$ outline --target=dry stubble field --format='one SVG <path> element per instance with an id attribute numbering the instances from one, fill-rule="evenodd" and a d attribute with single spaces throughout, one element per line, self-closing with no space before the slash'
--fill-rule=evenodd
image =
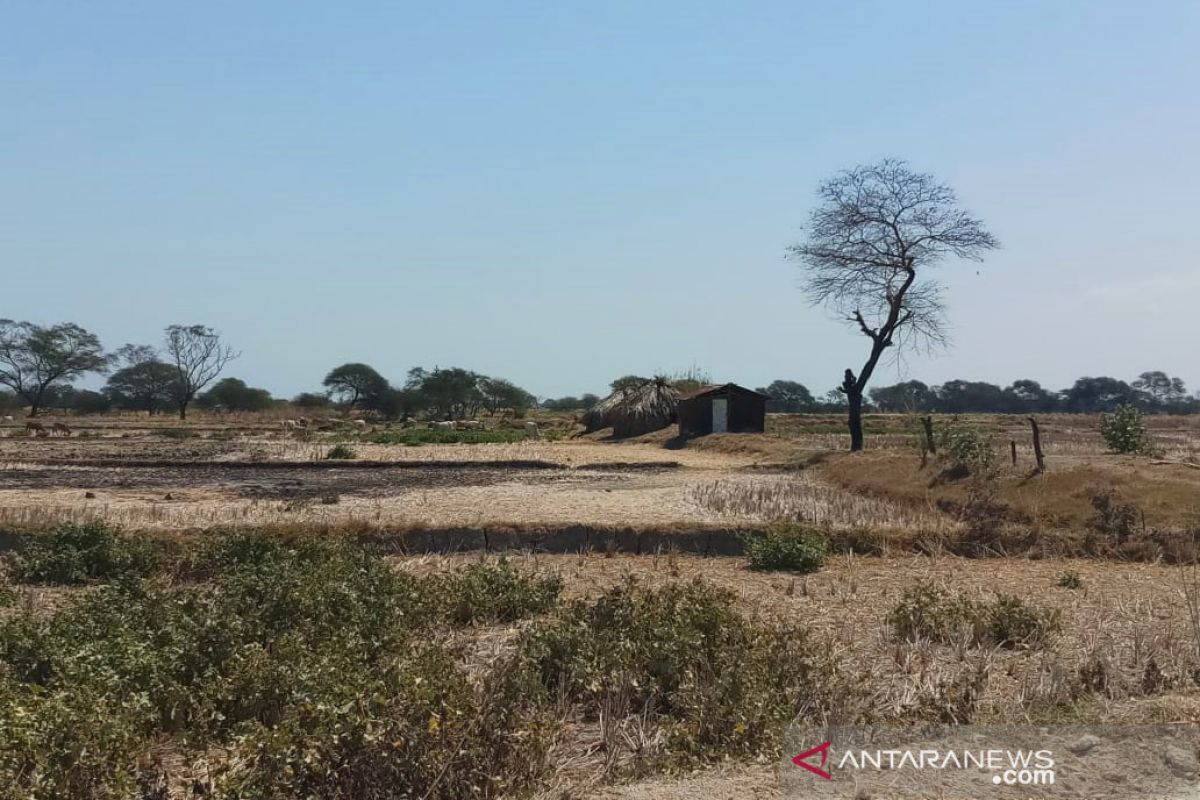
<path id="1" fill-rule="evenodd" d="M 971 686 L 976 718 L 1007 720 L 1200 721 L 1200 641 L 1186 600 L 1197 593 L 1192 567 L 1109 559 L 1063 560 L 1042 549 L 1005 558 L 961 559 L 944 545 L 971 525 L 961 514 L 971 486 L 941 478 L 936 464 L 921 466 L 912 419 L 880 416 L 868 421 L 869 451 L 845 456 L 836 417 L 772 417 L 766 436 L 712 436 L 679 449 L 665 433 L 618 444 L 594 438 L 563 441 L 409 446 L 351 442 L 353 461 L 329 461 L 325 456 L 339 434 L 301 440 L 284 435 L 271 420 L 202 420 L 186 423 L 120 417 L 79 425 L 70 438 L 27 438 L 15 426 L 0 430 L 0 528 L 18 531 L 97 519 L 156 535 L 246 527 L 385 535 L 414 529 L 608 527 L 684 533 L 704 529 L 750 529 L 786 520 L 873 537 L 872 555 L 837 554 L 822 571 L 808 576 L 750 572 L 741 558 L 677 554 L 661 546 L 653 555 L 528 553 L 516 556 L 519 566 L 562 577 L 567 596 L 592 596 L 631 577 L 652 584 L 701 578 L 733 591 L 746 614 L 807 623 L 856 680 L 855 702 L 897 717 L 942 701 L 949 685 Z M 1093 418 L 1062 416 L 1042 420 L 1049 466 L 1046 475 L 1032 474 L 1023 419 L 979 416 L 938 423 L 977 426 L 991 434 L 1000 457 L 993 487 L 1004 527 L 1027 537 L 1085 536 L 1094 517 L 1093 498 L 1106 490 L 1138 508 L 1140 529 L 1181 533 L 1193 528 L 1200 503 L 1200 420 L 1172 418 L 1151 419 L 1156 456 L 1106 455 Z M 896 642 L 883 618 L 907 589 L 923 584 L 984 601 L 1006 592 L 1061 614 L 1061 631 L 1047 645 L 1028 649 Z M 565 761 L 564 779 L 574 792 L 610 797 L 773 797 L 776 781 L 772 765 L 737 763 L 686 777 L 602 787 L 590 757 L 575 755 Z M 494 555 L 419 553 L 393 559 L 401 571 L 434 572 Z M 1019 464 L 1007 464 L 1008 441 L 1019 442 Z M 1078 576 L 1079 588 L 1061 586 L 1065 573 Z M 483 638 L 503 648 L 504 630 Z"/>

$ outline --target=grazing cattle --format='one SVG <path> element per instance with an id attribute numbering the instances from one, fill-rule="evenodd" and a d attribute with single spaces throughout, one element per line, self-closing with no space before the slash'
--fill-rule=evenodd
<path id="1" fill-rule="evenodd" d="M 363 429 L 367 428 L 368 423 L 362 419 L 356 419 L 352 421 L 353 425 L 358 428 Z"/>
<path id="2" fill-rule="evenodd" d="M 453 430 L 455 426 L 453 421 L 430 421 L 427 425 L 428 428 L 434 430 Z"/>
<path id="3" fill-rule="evenodd" d="M 402 420 L 400 424 L 402 429 L 410 429 L 416 427 L 417 421 L 413 418 L 409 417 Z"/>
<path id="4" fill-rule="evenodd" d="M 48 435 L 45 428 L 41 423 L 34 421 L 26 421 L 25 426 L 25 430 L 30 433 L 40 436 Z"/>
<path id="5" fill-rule="evenodd" d="M 459 420 L 455 426 L 458 430 L 482 430 L 484 426 L 482 421 L 478 420 Z"/>
<path id="6" fill-rule="evenodd" d="M 13 422 L 15 418 L 11 415 L 6 415 L 3 417 L 3 421 L 8 422 Z"/>
<path id="7" fill-rule="evenodd" d="M 52 425 L 52 432 L 56 434 L 62 434 L 67 436 L 71 436 L 71 429 L 67 424 L 60 422 L 54 422 Z"/>
<path id="8" fill-rule="evenodd" d="M 540 434 L 539 428 L 536 422 L 532 421 L 527 421 L 524 425 L 524 430 L 527 437 L 539 438 Z"/>

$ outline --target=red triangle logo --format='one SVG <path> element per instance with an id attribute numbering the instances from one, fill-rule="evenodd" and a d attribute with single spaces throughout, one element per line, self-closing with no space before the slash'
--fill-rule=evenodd
<path id="1" fill-rule="evenodd" d="M 807 770 L 820 777 L 826 780 L 832 780 L 831 774 L 823 769 L 808 763 L 807 759 L 820 753 L 820 767 L 824 767 L 827 761 L 828 751 L 831 745 L 831 741 L 827 741 L 819 745 L 793 757 L 792 763 Z"/>

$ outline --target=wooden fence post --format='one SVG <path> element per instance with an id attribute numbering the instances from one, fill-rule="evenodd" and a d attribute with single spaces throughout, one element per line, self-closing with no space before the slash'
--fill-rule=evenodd
<path id="1" fill-rule="evenodd" d="M 1044 458 L 1041 444 L 1040 431 L 1039 425 L 1034 416 L 1030 415 L 1028 418 L 1031 425 L 1034 452 L 1037 465 L 1037 471 L 1040 472 L 1044 471 Z"/>
<path id="2" fill-rule="evenodd" d="M 1011 439 L 1010 442 L 1011 458 L 1012 466 L 1015 468 L 1017 465 L 1017 445 L 1015 439 Z"/>

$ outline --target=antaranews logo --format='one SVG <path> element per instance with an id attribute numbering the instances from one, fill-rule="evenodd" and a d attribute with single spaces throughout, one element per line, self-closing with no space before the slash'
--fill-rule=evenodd
<path id="1" fill-rule="evenodd" d="M 987 749 L 981 750 L 901 749 L 851 750 L 847 749 L 836 761 L 837 770 L 972 770 L 986 770 L 992 773 L 991 782 L 996 785 L 1019 786 L 1046 786 L 1055 784 L 1055 763 L 1052 751 L 1046 749 L 1026 750 Z M 832 740 L 828 740 L 791 758 L 793 764 L 824 780 L 831 781 L 834 775 L 825 767 L 831 760 Z M 819 756 L 819 766 L 809 762 Z"/>
<path id="2" fill-rule="evenodd" d="M 831 774 L 823 769 L 827 762 L 828 752 L 831 745 L 831 741 L 826 741 L 819 745 L 795 756 L 792 759 L 793 764 L 802 768 L 825 780 L 832 780 Z M 807 759 L 820 753 L 820 768 L 807 763 Z"/>

